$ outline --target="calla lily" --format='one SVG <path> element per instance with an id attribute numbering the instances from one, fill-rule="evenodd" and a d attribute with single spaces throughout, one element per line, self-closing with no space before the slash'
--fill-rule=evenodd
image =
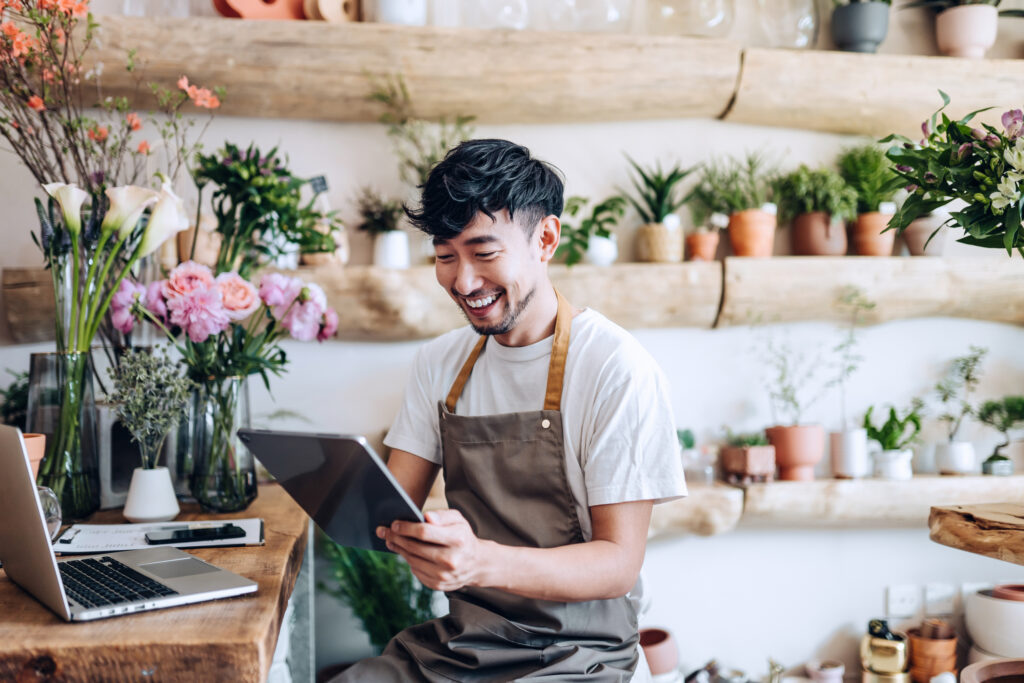
<path id="1" fill-rule="evenodd" d="M 158 198 L 150 216 L 140 247 L 139 256 L 144 257 L 154 252 L 168 239 L 173 235 L 187 228 L 189 223 L 183 200 L 176 195 L 168 182 L 164 182 L 159 193 Z"/>
<path id="2" fill-rule="evenodd" d="M 81 208 L 83 204 L 89 197 L 88 193 L 74 185 L 62 183 L 50 183 L 43 186 L 45 190 L 50 196 L 55 198 L 61 207 L 67 229 L 73 234 L 78 235 L 81 231 Z"/>
<path id="3" fill-rule="evenodd" d="M 119 238 L 123 239 L 131 234 L 145 209 L 158 200 L 158 193 L 150 189 L 136 186 L 120 186 L 107 189 L 106 194 L 110 202 L 109 208 L 104 218 L 101 228 L 102 235 L 108 235 L 116 229 Z"/>

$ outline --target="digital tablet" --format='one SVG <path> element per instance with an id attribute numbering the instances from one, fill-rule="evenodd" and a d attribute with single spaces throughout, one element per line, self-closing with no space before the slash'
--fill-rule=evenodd
<path id="1" fill-rule="evenodd" d="M 364 437 L 356 435 L 319 434 L 252 429 L 238 429 L 238 436 L 285 490 L 327 535 L 340 545 L 388 552 L 384 542 L 375 535 L 377 526 L 388 526 L 395 520 L 424 521 L 423 515 L 395 479 Z"/>

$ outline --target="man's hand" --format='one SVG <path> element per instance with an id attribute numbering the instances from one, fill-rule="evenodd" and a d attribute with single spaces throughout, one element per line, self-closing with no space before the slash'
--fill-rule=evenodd
<path id="1" fill-rule="evenodd" d="M 451 591 L 474 585 L 482 585 L 485 565 L 484 553 L 487 543 L 476 537 L 467 521 L 459 511 L 452 509 L 425 512 L 426 523 L 396 521 L 389 527 L 378 527 L 377 536 L 386 541 L 387 548 L 399 554 L 408 562 L 413 573 L 422 584 L 434 590 Z"/>

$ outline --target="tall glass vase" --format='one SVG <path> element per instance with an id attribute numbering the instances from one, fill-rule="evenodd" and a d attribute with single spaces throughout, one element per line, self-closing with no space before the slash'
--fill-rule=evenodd
<path id="1" fill-rule="evenodd" d="M 250 425 L 250 413 L 247 381 L 245 377 L 211 378 L 204 381 L 194 395 L 192 445 L 193 469 L 191 483 L 192 494 L 206 511 L 229 512 L 245 509 L 255 499 L 257 492 L 254 457 L 236 435 L 236 429 Z"/>
<path id="2" fill-rule="evenodd" d="M 89 352 L 63 353 L 32 353 L 30 364 L 27 431 L 47 435 L 46 454 L 40 466 L 37 483 L 52 489 L 60 501 L 65 520 L 85 519 L 100 507 L 97 454 L 96 409 L 94 395 L 91 356 Z"/>

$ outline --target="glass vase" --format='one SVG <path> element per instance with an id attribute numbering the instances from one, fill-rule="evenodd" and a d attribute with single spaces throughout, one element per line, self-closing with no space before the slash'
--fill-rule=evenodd
<path id="1" fill-rule="evenodd" d="M 652 34 L 669 35 L 679 35 L 722 38 L 726 36 L 732 28 L 735 14 L 734 0 L 649 0 L 647 4 L 647 32 Z"/>
<path id="2" fill-rule="evenodd" d="M 40 466 L 37 483 L 51 489 L 59 499 L 65 520 L 85 519 L 100 507 L 97 456 L 96 409 L 94 395 L 91 355 L 87 352 L 67 353 L 32 353 L 30 363 L 27 427 L 28 432 L 45 434 L 47 438 L 46 454 Z"/>
<path id="3" fill-rule="evenodd" d="M 192 445 L 193 469 L 191 481 L 192 494 L 205 511 L 230 512 L 244 509 L 255 499 L 257 492 L 254 457 L 236 435 L 236 429 L 250 425 L 250 413 L 247 381 L 245 377 L 211 378 L 204 381 L 194 395 Z"/>

